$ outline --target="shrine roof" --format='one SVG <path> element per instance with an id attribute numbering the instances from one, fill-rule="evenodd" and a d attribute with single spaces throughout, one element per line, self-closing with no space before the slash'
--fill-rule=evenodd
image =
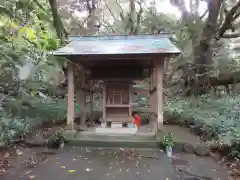
<path id="1" fill-rule="evenodd" d="M 65 46 L 53 52 L 53 55 L 61 56 L 78 55 L 82 55 L 86 56 L 91 55 L 122 55 L 139 54 L 137 55 L 146 54 L 160 54 L 177 55 L 182 52 L 169 40 L 169 34 L 165 33 L 164 34 L 152 35 L 122 35 L 100 36 L 69 36 L 70 43 Z"/>

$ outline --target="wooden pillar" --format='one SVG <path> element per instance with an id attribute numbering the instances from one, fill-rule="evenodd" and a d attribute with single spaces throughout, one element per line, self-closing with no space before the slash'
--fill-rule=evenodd
<path id="1" fill-rule="evenodd" d="M 151 94 L 152 84 L 152 72 L 151 74 L 152 68 L 150 68 L 149 71 L 150 71 L 149 74 L 149 95 L 148 99 L 149 107 L 149 115 L 150 115 L 149 119 L 150 117 L 149 121 L 151 129 L 152 132 L 153 129 L 153 125 L 152 121 L 153 123 L 152 114 L 152 98 Z"/>
<path id="2" fill-rule="evenodd" d="M 79 96 L 79 98 L 77 98 L 80 105 L 80 116 L 81 114 L 80 118 L 81 118 L 80 122 L 80 126 L 82 126 L 79 128 L 83 128 L 80 130 L 85 130 L 85 124 L 86 126 L 85 122 L 87 113 L 86 98 L 86 92 L 82 91 L 84 90 L 80 90 L 77 92 Z"/>
<path id="3" fill-rule="evenodd" d="M 74 130 L 74 76 L 73 67 L 69 61 L 68 63 L 68 98 L 67 115 L 67 129 Z"/>
<path id="4" fill-rule="evenodd" d="M 93 96 L 94 94 L 92 90 L 90 90 L 89 95 L 89 101 L 90 99 L 89 106 L 89 115 L 90 121 L 93 125 L 94 124 L 94 120 L 93 109 Z"/>
<path id="5" fill-rule="evenodd" d="M 133 85 L 131 84 L 130 83 L 129 90 L 129 117 L 133 116 L 132 115 L 132 97 L 133 91 L 132 93 L 133 89 Z"/>
<path id="6" fill-rule="evenodd" d="M 157 104 L 156 102 L 157 116 L 157 130 L 160 131 L 163 125 L 163 110 L 164 112 L 163 103 L 163 76 L 164 64 L 164 60 L 159 60 L 161 61 L 156 61 L 155 65 L 156 69 L 156 96 Z"/>
<path id="7" fill-rule="evenodd" d="M 154 83 L 154 70 L 152 66 L 150 70 L 149 85 L 149 104 L 150 108 L 149 106 L 150 116 L 150 121 L 151 131 L 155 132 L 157 129 L 156 119 L 155 100 L 156 98 L 154 97 L 156 89 L 156 87 Z"/>
<path id="8" fill-rule="evenodd" d="M 158 129 L 157 119 L 158 115 L 157 110 L 157 101 L 158 103 L 157 94 L 157 80 L 156 69 L 155 64 L 153 64 L 152 75 L 152 103 L 153 109 L 152 107 L 153 117 L 153 129 L 155 133 Z"/>
<path id="9" fill-rule="evenodd" d="M 103 97 L 102 102 L 102 117 L 104 122 L 106 122 L 106 106 L 105 108 L 106 102 L 106 95 L 107 91 L 106 93 L 107 89 L 106 85 L 105 83 L 103 87 L 103 90 L 102 99 Z"/>

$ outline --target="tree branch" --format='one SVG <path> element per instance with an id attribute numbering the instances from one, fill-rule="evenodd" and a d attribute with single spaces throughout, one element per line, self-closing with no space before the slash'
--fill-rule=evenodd
<path id="1" fill-rule="evenodd" d="M 61 41 L 62 42 L 64 41 L 64 37 L 67 37 L 66 31 L 64 27 L 60 17 L 58 13 L 57 5 L 56 0 L 49 0 L 49 3 L 50 5 L 53 18 L 53 24 L 56 31 L 58 37 Z"/>
<path id="2" fill-rule="evenodd" d="M 233 18 L 235 20 L 240 16 L 240 12 L 239 12 L 235 14 Z"/>
<path id="3" fill-rule="evenodd" d="M 185 0 L 170 0 L 170 3 L 174 6 L 178 8 L 182 14 L 182 18 L 181 18 L 184 23 L 186 24 L 186 22 L 188 19 L 188 12 L 186 7 Z"/>
<path id="4" fill-rule="evenodd" d="M 236 12 L 240 6 L 240 2 L 239 0 L 236 4 L 227 14 L 224 22 L 220 28 L 217 34 L 218 39 L 223 36 L 226 31 L 230 28 L 231 28 L 231 26 L 234 20 L 235 20 L 234 17 L 234 16 Z"/>
<path id="5" fill-rule="evenodd" d="M 105 27 L 110 32 L 110 29 L 111 29 L 112 33 L 116 33 L 116 31 L 114 29 L 111 25 L 109 25 L 109 23 L 105 22 L 106 24 L 103 23 L 101 23 L 100 26 L 102 26 Z M 106 25 L 107 24 L 107 25 Z"/>
<path id="6" fill-rule="evenodd" d="M 26 16 L 24 21 L 18 29 L 13 32 L 10 32 L 11 37 L 12 36 L 17 34 L 21 29 L 27 25 L 28 21 L 28 17 L 29 17 L 27 13 L 26 12 Z"/>
<path id="7" fill-rule="evenodd" d="M 127 27 L 130 27 L 130 34 L 134 34 L 135 32 L 134 28 L 135 26 L 135 15 L 136 13 L 135 0 L 130 0 L 130 9 L 129 16 L 129 20 L 127 24 Z"/>
<path id="8" fill-rule="evenodd" d="M 114 19 L 116 22 L 118 20 L 115 16 L 112 11 L 109 7 L 107 3 L 104 1 L 106 6 L 106 7 L 110 13 L 111 15 Z"/>
<path id="9" fill-rule="evenodd" d="M 208 11 L 208 9 L 206 9 L 204 13 L 200 16 L 200 19 L 203 19 L 207 13 Z"/>
<path id="10" fill-rule="evenodd" d="M 134 34 L 138 34 L 139 27 L 141 22 L 141 18 L 143 11 L 142 3 L 144 2 L 141 1 L 136 2 L 138 3 L 140 8 L 137 14 L 137 24 L 136 25 Z"/>
<path id="11" fill-rule="evenodd" d="M 232 38 L 236 38 L 240 37 L 240 32 L 236 33 L 228 34 L 224 34 L 221 38 L 230 38 L 228 39 Z"/>

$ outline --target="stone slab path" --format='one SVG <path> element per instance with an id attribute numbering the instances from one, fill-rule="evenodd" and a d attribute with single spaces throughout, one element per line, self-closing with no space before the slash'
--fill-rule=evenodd
<path id="1" fill-rule="evenodd" d="M 188 154 L 174 154 L 174 158 L 170 161 L 167 157 L 166 154 L 158 149 L 133 149 L 111 148 L 94 148 L 72 147 L 66 147 L 64 148 L 53 152 L 43 153 L 43 148 L 25 149 L 19 149 L 22 151 L 22 155 L 13 159 L 13 166 L 0 177 L 1 180 L 26 180 L 30 179 L 41 180 L 119 180 L 197 180 L 227 180 L 227 170 L 225 167 L 221 166 L 209 157 L 205 157 L 203 158 Z M 33 158 L 35 162 L 33 166 L 29 166 L 31 158 Z"/>

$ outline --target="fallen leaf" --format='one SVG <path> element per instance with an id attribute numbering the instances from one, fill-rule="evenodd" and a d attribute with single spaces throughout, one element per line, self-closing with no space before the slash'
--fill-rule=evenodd
<path id="1" fill-rule="evenodd" d="M 7 171 L 3 169 L 2 170 L 1 168 L 0 173 L 5 173 Z"/>
<path id="2" fill-rule="evenodd" d="M 34 171 L 32 170 L 28 170 L 30 171 L 25 172 L 25 174 L 29 174 Z"/>
<path id="3" fill-rule="evenodd" d="M 28 179 L 33 179 L 37 176 L 34 175 L 32 175 L 28 177 L 30 178 Z"/>
<path id="4" fill-rule="evenodd" d="M 5 152 L 3 157 L 6 158 L 10 156 L 10 153 L 9 152 Z"/>
<path id="5" fill-rule="evenodd" d="M 77 171 L 75 170 L 68 170 L 69 173 L 73 173 Z"/>
<path id="6" fill-rule="evenodd" d="M 87 168 L 86 171 L 89 172 L 93 169 Z"/>
<path id="7" fill-rule="evenodd" d="M 21 156 L 23 154 L 22 151 L 18 150 L 16 150 L 16 154 L 19 156 Z"/>

